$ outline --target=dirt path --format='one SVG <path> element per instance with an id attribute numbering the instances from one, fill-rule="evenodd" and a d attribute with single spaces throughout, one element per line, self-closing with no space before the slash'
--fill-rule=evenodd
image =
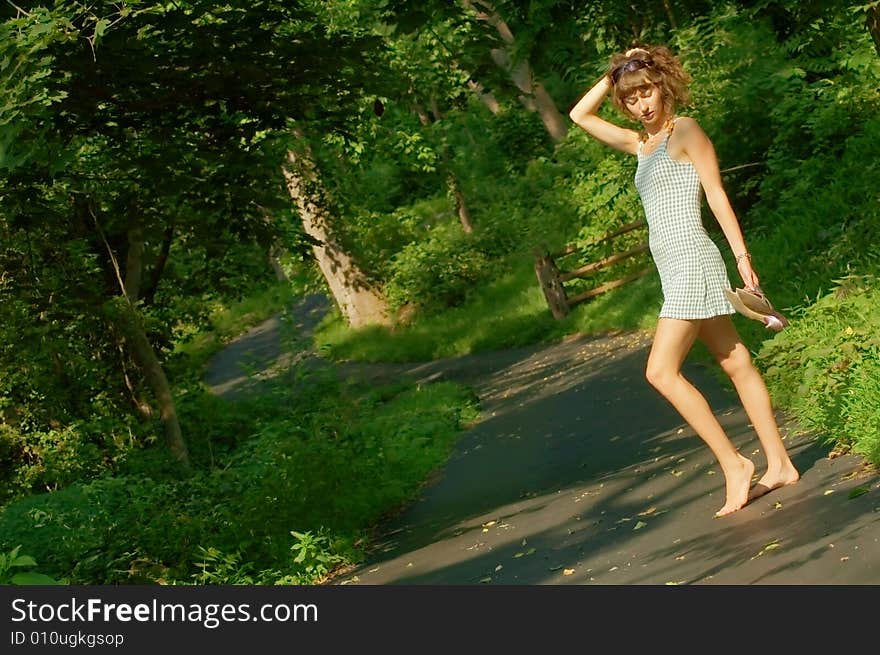
<path id="1" fill-rule="evenodd" d="M 803 478 L 797 485 L 771 493 L 729 517 L 714 519 L 713 514 L 724 502 L 723 477 L 709 452 L 666 402 L 650 389 L 642 376 L 651 338 L 639 332 L 578 338 L 565 342 L 408 365 L 363 365 L 343 367 L 347 374 L 377 380 L 404 375 L 423 382 L 449 378 L 471 386 L 482 400 L 483 419 L 462 438 L 448 464 L 411 507 L 381 529 L 378 546 L 367 562 L 335 579 L 338 584 L 880 584 L 880 477 L 853 455 L 829 458 L 827 449 L 816 437 L 798 436 L 797 428 L 780 416 L 784 435 Z M 313 353 L 287 355 L 272 349 L 278 325 L 270 321 L 244 336 L 212 362 L 207 378 L 219 393 L 235 394 L 247 385 L 241 380 L 260 380 L 299 357 L 309 365 L 320 365 Z M 762 468 L 758 445 L 734 394 L 723 388 L 702 365 L 687 363 L 684 373 L 703 390 L 734 442 Z M 323 310 L 314 297 L 301 306 L 302 329 Z M 251 376 L 236 371 L 236 361 L 250 357 Z"/>

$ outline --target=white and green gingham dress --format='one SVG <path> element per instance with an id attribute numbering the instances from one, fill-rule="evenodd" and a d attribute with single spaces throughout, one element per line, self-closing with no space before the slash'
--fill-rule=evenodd
<path id="1" fill-rule="evenodd" d="M 641 141 L 638 147 L 638 164 L 635 176 L 635 183 L 643 205 L 649 229 L 649 247 L 660 277 L 664 300 L 659 317 L 664 318 L 687 319 L 702 319 L 736 312 L 724 296 L 724 290 L 730 288 L 727 272 L 719 250 L 704 228 L 701 217 L 701 184 L 696 170 L 692 163 L 673 160 L 667 152 L 668 133 L 650 154 L 643 154 Z"/>

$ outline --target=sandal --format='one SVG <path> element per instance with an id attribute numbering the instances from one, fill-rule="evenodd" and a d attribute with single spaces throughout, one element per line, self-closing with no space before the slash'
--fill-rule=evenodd
<path id="1" fill-rule="evenodd" d="M 760 288 L 751 289 L 739 288 L 735 290 L 725 289 L 725 294 L 728 300 L 737 312 L 748 318 L 762 322 L 769 329 L 779 331 L 788 326 L 790 322 L 773 307 Z"/>

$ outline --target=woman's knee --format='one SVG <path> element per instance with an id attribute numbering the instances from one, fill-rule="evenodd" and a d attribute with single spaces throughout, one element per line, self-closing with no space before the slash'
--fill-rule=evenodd
<path id="1" fill-rule="evenodd" d="M 669 388 L 677 376 L 678 372 L 665 367 L 661 366 L 649 361 L 645 372 L 645 376 L 649 384 L 656 389 L 661 392 Z"/>
<path id="2" fill-rule="evenodd" d="M 719 363 L 723 370 L 732 380 L 743 376 L 751 374 L 756 371 L 750 355 L 745 347 L 737 347 L 724 356 L 718 358 Z"/>

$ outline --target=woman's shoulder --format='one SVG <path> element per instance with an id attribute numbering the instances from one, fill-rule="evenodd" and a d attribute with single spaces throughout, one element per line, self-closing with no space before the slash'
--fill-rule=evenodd
<path id="1" fill-rule="evenodd" d="M 676 136 L 676 141 L 683 144 L 689 142 L 708 140 L 708 137 L 696 119 L 688 116 L 680 116 L 675 118 L 673 132 Z"/>
<path id="2" fill-rule="evenodd" d="M 703 131 L 697 120 L 689 116 L 677 116 L 673 121 L 674 129 L 684 131 Z"/>

